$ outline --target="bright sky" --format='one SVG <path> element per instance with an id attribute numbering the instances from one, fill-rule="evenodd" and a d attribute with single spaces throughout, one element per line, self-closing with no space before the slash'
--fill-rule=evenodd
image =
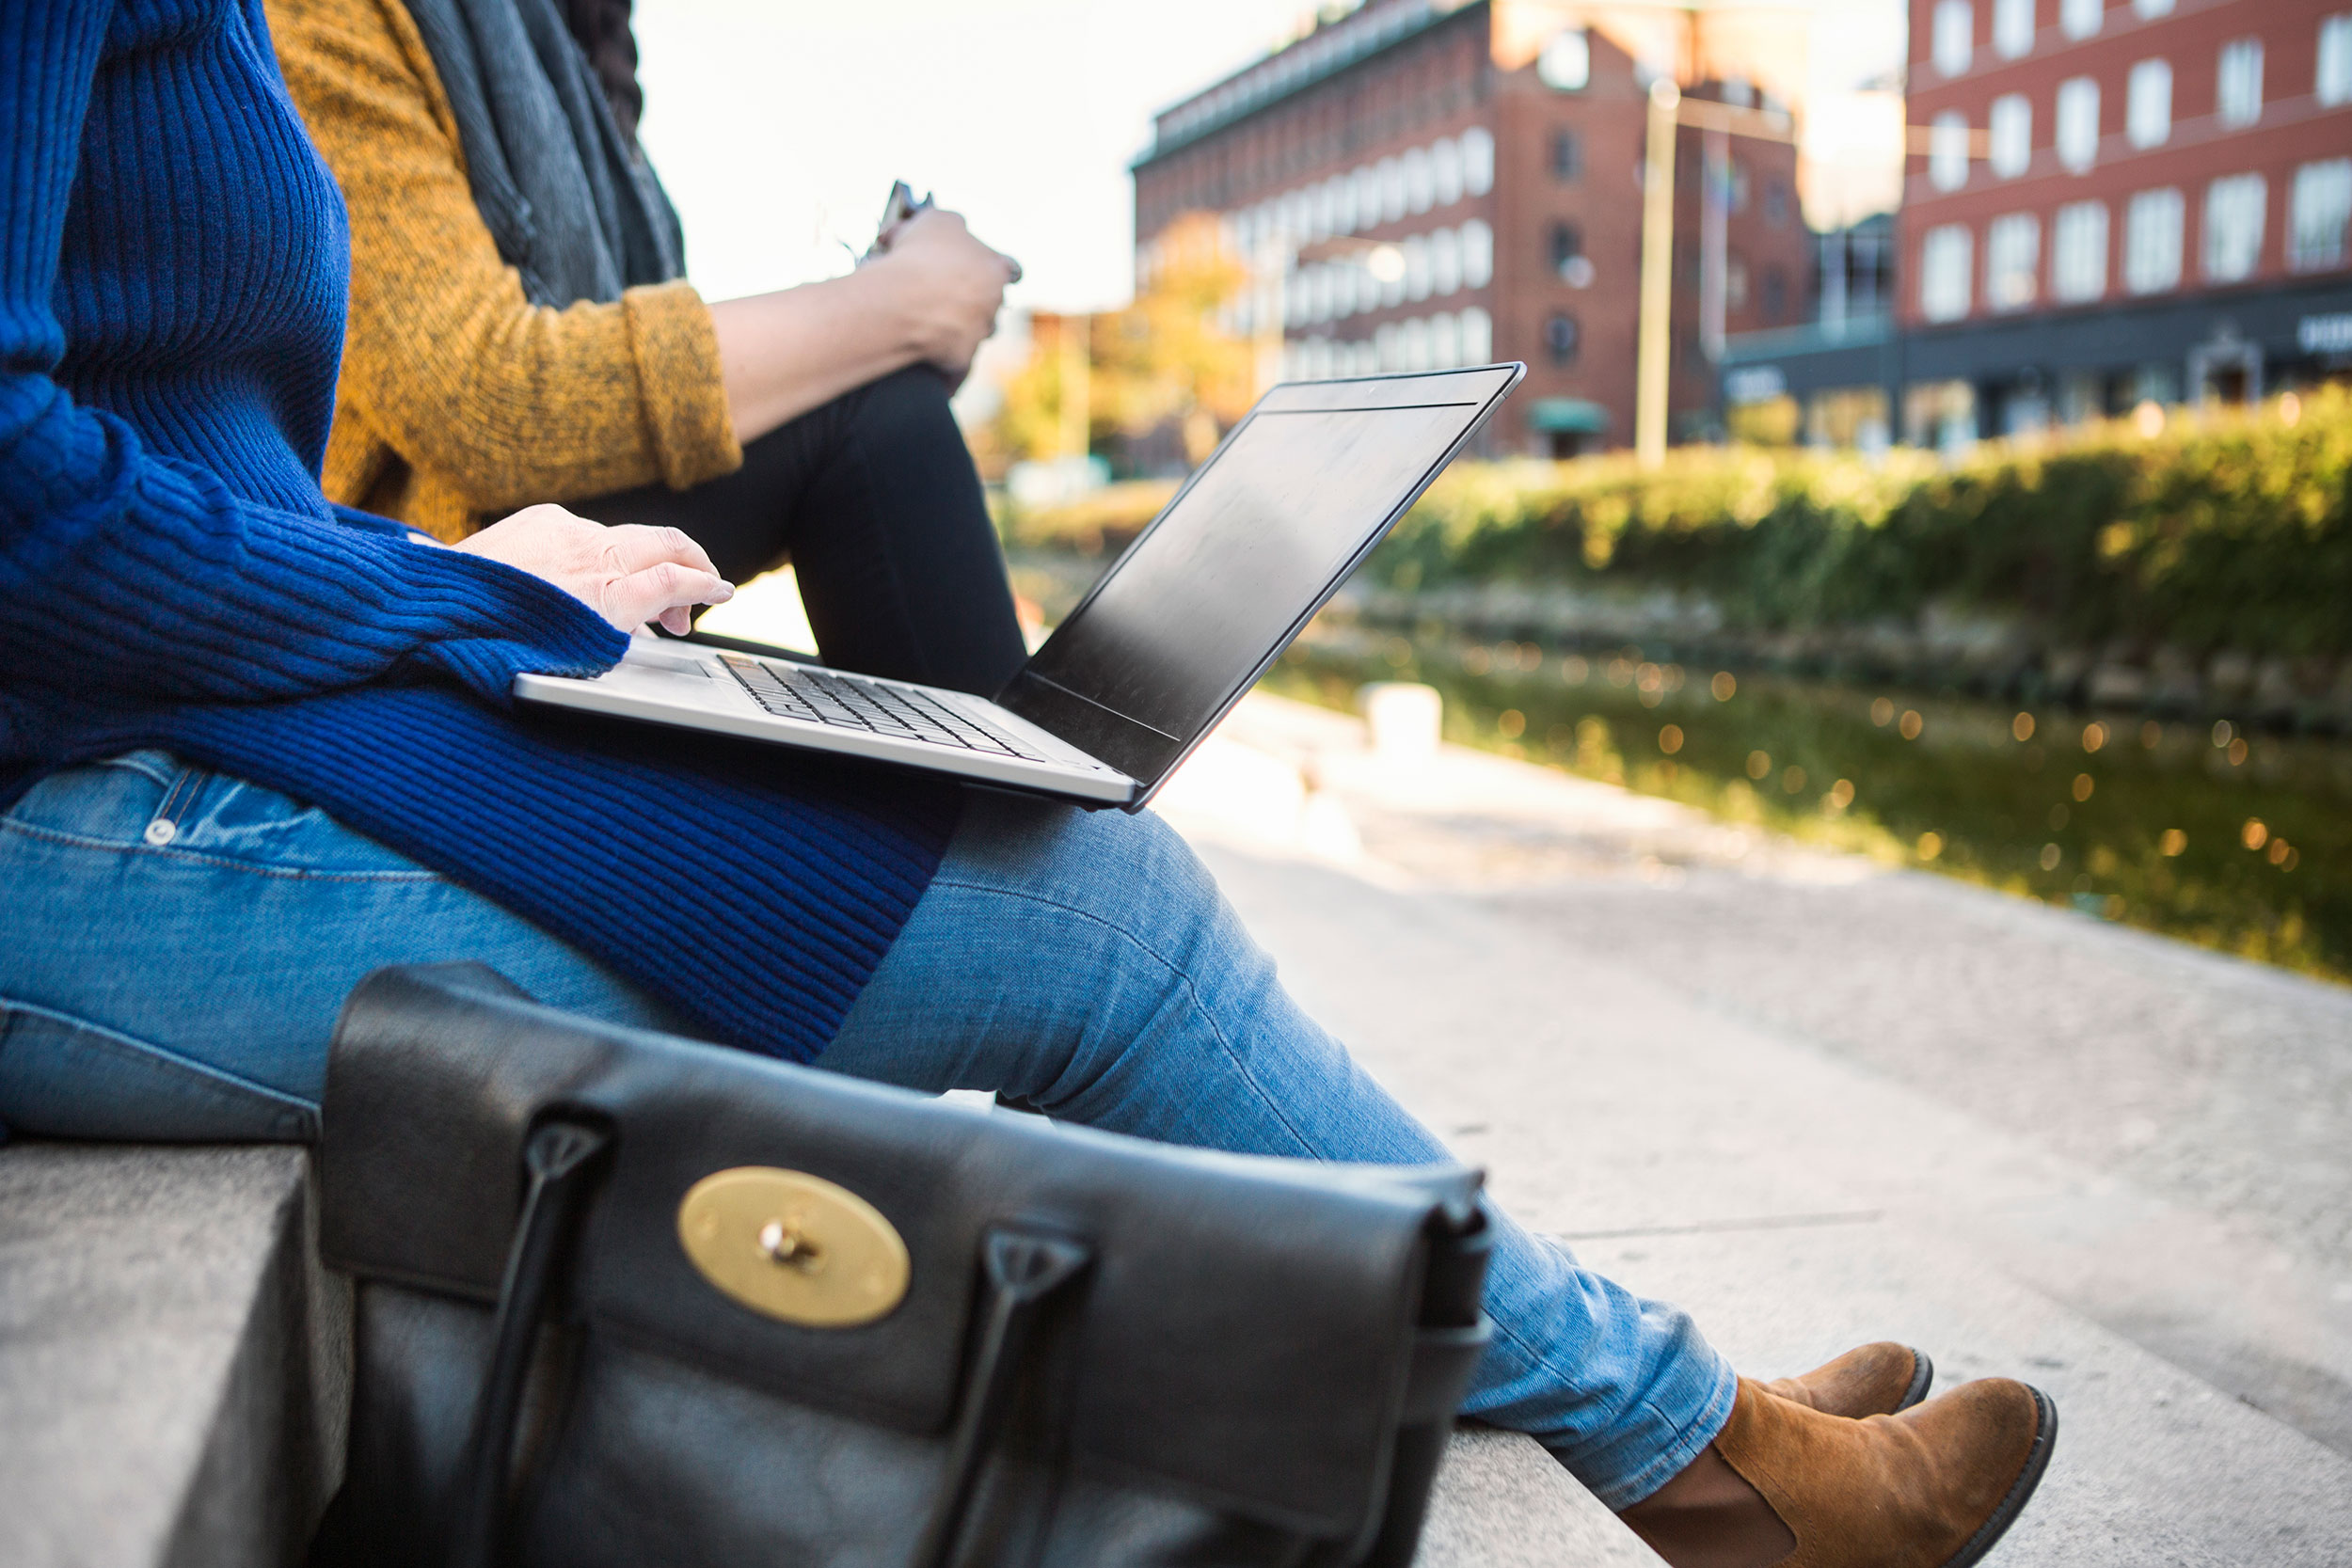
<path id="1" fill-rule="evenodd" d="M 635 16 L 647 103 L 643 135 L 686 224 L 690 272 L 708 297 L 724 298 L 833 275 L 849 264 L 839 240 L 865 245 L 895 177 L 966 214 L 979 236 L 1021 260 L 1026 276 L 1013 302 L 1049 309 L 1093 309 L 1124 303 L 1131 289 L 1131 159 L 1148 141 L 1151 114 L 1262 53 L 1304 12 L 1299 0 L 638 0 Z M 1821 0 L 1815 57 L 1832 77 L 1859 80 L 1900 58 L 1902 0 Z"/>
<path id="2" fill-rule="evenodd" d="M 848 264 L 838 239 L 867 243 L 893 179 L 901 178 L 966 214 L 980 236 L 1024 263 L 1016 302 L 1047 309 L 1094 309 L 1124 303 L 1130 290 L 1132 218 L 1127 164 L 1148 140 L 1151 113 L 1265 49 L 1301 8 L 1295 0 L 644 0 L 635 17 L 647 104 L 643 136 L 685 221 L 691 274 L 708 296 L 726 297 L 831 275 Z"/>

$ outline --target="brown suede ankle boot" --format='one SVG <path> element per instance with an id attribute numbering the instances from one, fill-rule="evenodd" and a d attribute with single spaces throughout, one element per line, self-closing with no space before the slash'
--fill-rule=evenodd
<path id="1" fill-rule="evenodd" d="M 1808 1372 L 1762 1384 L 1769 1392 L 1825 1413 L 1857 1419 L 1871 1415 L 1894 1415 L 1924 1401 L 1933 1380 L 1933 1364 L 1924 1353 L 1897 1342 L 1882 1341 L 1856 1348 Z"/>
<path id="2" fill-rule="evenodd" d="M 1658 1493 L 1619 1515 L 1674 1568 L 1967 1568 L 1982 1557 L 2021 1513 L 2046 1467 L 2058 1423 L 2054 1405 L 2035 1388 L 2002 1378 L 1970 1383 L 1903 1414 L 1854 1420 L 1824 1414 L 1742 1379 L 1730 1419 L 1707 1453 Z M 1729 1481 L 1744 1481 L 1760 1512 Z"/>

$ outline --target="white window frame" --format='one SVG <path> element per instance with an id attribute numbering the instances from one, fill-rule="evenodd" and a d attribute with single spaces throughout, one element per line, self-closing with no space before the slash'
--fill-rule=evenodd
<path id="1" fill-rule="evenodd" d="M 1958 110 L 1947 110 L 1938 114 L 1931 126 L 1929 163 L 1929 182 L 1938 191 L 1948 192 L 1963 188 L 1968 181 L 1970 128 L 1964 115 Z"/>
<path id="2" fill-rule="evenodd" d="M 1993 40 L 1995 53 L 2003 58 L 2018 58 L 2032 53 L 2036 28 L 2036 0 L 1994 0 L 1993 24 Z"/>
<path id="3" fill-rule="evenodd" d="M 2347 259 L 2347 229 L 2352 229 L 2352 156 L 2308 162 L 2298 167 L 2291 189 L 2287 261 L 2291 271 L 2311 271 L 2342 267 Z"/>
<path id="4" fill-rule="evenodd" d="M 1458 349 L 1462 363 L 1470 365 L 1485 364 L 1493 358 L 1492 323 L 1489 314 L 1483 309 L 1472 307 L 1458 313 L 1456 318 Z"/>
<path id="5" fill-rule="evenodd" d="M 2107 205 L 2103 201 L 2088 200 L 2060 207 L 2054 216 L 2052 229 L 2051 293 L 2054 303 L 2070 304 L 2092 302 L 2104 296 L 2107 286 L 2109 218 Z"/>
<path id="6" fill-rule="evenodd" d="M 1417 215 L 1428 212 L 1435 203 L 1435 179 L 1429 149 L 1417 147 L 1408 150 L 1402 157 L 1401 164 L 1406 186 L 1406 205 L 1408 213 Z"/>
<path id="7" fill-rule="evenodd" d="M 1931 14 L 1931 58 L 1937 72 L 1947 78 L 1960 76 L 1968 71 L 1973 59 L 1974 37 L 1974 10 L 1971 0 L 1938 0 Z"/>
<path id="8" fill-rule="evenodd" d="M 2235 282 L 2252 277 L 2259 268 L 2266 214 L 2267 182 L 2259 172 L 2218 177 L 2207 185 L 2201 223 L 2201 261 L 2204 277 L 2215 282 Z"/>
<path id="9" fill-rule="evenodd" d="M 2054 139 L 2058 161 L 2070 171 L 2080 174 L 2096 166 L 2100 139 L 2101 93 L 2099 84 L 2094 77 L 2083 76 L 2061 82 L 2057 91 Z"/>
<path id="10" fill-rule="evenodd" d="M 2171 126 L 2172 72 L 2169 61 L 2159 56 L 2137 61 L 2130 70 L 2127 87 L 2126 134 L 2131 147 L 2143 150 L 2163 145 L 2169 137 Z"/>
<path id="11" fill-rule="evenodd" d="M 2097 35 L 2103 29 L 2105 0 L 2060 0 L 2059 22 L 2061 30 L 2068 40 L 2078 40 Z"/>
<path id="12" fill-rule="evenodd" d="M 2216 119 L 2223 127 L 2239 128 L 2254 125 L 2261 120 L 2264 96 L 2264 45 L 2258 36 L 2229 40 L 2218 52 L 2217 66 Z"/>
<path id="13" fill-rule="evenodd" d="M 1930 322 L 1941 323 L 1964 319 L 1970 311 L 1973 262 L 1973 235 L 1965 224 L 1949 224 L 1929 230 L 1922 239 L 1919 272 L 1919 305 L 1922 316 Z"/>
<path id="14" fill-rule="evenodd" d="M 2136 14 L 2144 21 L 2170 14 L 2174 10 L 2175 0 L 2133 0 L 2133 8 Z"/>
<path id="15" fill-rule="evenodd" d="M 1457 235 L 1461 252 L 1461 277 L 1463 288 L 1471 290 L 1484 289 L 1491 281 L 1494 248 L 1492 229 L 1482 219 L 1473 219 L 1459 226 Z"/>
<path id="16" fill-rule="evenodd" d="M 2314 93 L 2321 106 L 2334 106 L 2352 102 L 2352 11 L 2325 17 L 2319 24 L 2315 53 Z"/>
<path id="17" fill-rule="evenodd" d="M 1474 126 L 1460 134 L 1459 142 L 1463 162 L 1465 192 L 1471 197 L 1485 196 L 1493 186 L 1495 170 L 1495 145 L 1492 134 L 1484 127 Z"/>
<path id="18" fill-rule="evenodd" d="M 1463 167 L 1459 145 L 1450 136 L 1434 143 L 1431 149 L 1431 166 L 1435 203 L 1438 208 L 1449 207 L 1462 198 L 1463 192 Z"/>
<path id="19" fill-rule="evenodd" d="M 2025 174 L 2030 166 L 2032 146 L 2032 102 L 2021 92 L 1997 97 L 1990 106 L 1988 166 L 1993 174 L 2004 178 L 2016 178 Z"/>
<path id="20" fill-rule="evenodd" d="M 2185 203 L 2178 187 L 2162 187 L 2137 192 L 2130 199 L 2126 213 L 2123 266 L 2123 279 L 2127 292 L 2139 296 L 2177 289 L 2182 278 L 2182 237 Z"/>
<path id="21" fill-rule="evenodd" d="M 2031 306 L 2035 302 L 2040 263 L 2041 225 L 2038 216 L 2028 213 L 2016 213 L 1994 218 L 1987 228 L 1985 293 L 1987 309 L 1996 311 L 2015 311 Z"/>

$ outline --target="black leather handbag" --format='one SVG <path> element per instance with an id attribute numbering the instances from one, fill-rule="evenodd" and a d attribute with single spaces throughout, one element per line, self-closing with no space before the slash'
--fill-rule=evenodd
<path id="1" fill-rule="evenodd" d="M 1205 1153 L 993 1114 L 675 1038 L 599 1025 L 539 1006 L 487 969 L 461 966 L 379 971 L 355 990 L 337 1029 L 324 1104 L 322 1238 L 329 1264 L 356 1280 L 356 1382 L 347 1477 L 312 1549 L 314 1564 L 669 1568 L 1406 1564 L 1453 1418 L 1488 1330 L 1478 1307 L 1488 1238 L 1474 1172 L 1328 1165 Z"/>

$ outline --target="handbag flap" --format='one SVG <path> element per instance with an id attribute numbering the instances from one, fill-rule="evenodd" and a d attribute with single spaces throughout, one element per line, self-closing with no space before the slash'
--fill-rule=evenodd
<path id="1" fill-rule="evenodd" d="M 982 1116 L 916 1094 L 738 1052 L 593 1022 L 543 1007 L 478 965 L 381 970 L 354 990 L 338 1027 L 324 1101 L 322 1249 L 336 1268 L 488 1302 L 495 1299 L 520 1196 L 520 1148 L 533 1123 L 553 1109 L 598 1117 L 618 1132 L 612 1165 L 589 1213 L 572 1275 L 572 1311 L 600 1330 L 775 1395 L 914 1432 L 939 1433 L 953 1417 L 985 1230 L 1006 1221 L 1042 1226 L 1089 1243 L 1097 1259 L 1073 1329 L 1070 1440 L 1077 1453 L 1316 1535 L 1352 1538 L 1379 1517 L 1433 1233 L 1460 1234 L 1472 1223 L 1478 1177 L 1472 1171 L 1342 1166 L 1191 1150 L 1015 1116 Z M 705 1176 L 739 1165 L 783 1166 L 837 1182 L 881 1211 L 907 1243 L 912 1267 L 905 1299 L 882 1319 L 848 1329 L 796 1326 L 751 1311 L 707 1284 L 678 1242 L 679 1201 Z"/>

